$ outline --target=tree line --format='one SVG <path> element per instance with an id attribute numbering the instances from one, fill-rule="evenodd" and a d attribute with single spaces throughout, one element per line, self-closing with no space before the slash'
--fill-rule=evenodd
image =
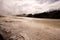
<path id="1" fill-rule="evenodd" d="M 35 13 L 34 15 L 30 14 L 26 16 L 28 17 L 32 17 L 37 18 L 51 18 L 56 19 L 60 19 L 60 10 L 56 10 L 47 12 L 39 13 Z"/>

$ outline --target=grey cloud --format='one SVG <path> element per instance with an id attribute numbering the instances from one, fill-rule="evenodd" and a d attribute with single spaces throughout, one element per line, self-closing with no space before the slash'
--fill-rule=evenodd
<path id="1" fill-rule="evenodd" d="M 8 15 L 6 14 L 11 15 L 24 14 L 33 14 L 37 13 L 46 12 L 52 10 L 60 9 L 60 5 L 59 7 L 60 3 L 60 1 L 58 0 L 0 0 L 0 16 L 1 14 L 4 15 Z M 51 5 L 51 3 L 52 3 L 52 4 Z"/>

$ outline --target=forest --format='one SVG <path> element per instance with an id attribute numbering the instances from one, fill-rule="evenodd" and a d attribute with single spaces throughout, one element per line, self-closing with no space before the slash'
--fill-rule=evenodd
<path id="1" fill-rule="evenodd" d="M 40 13 L 35 13 L 34 15 L 30 14 L 26 16 L 28 17 L 39 18 L 49 18 L 56 19 L 60 19 L 60 10 L 55 10 L 53 11 L 46 12 Z"/>

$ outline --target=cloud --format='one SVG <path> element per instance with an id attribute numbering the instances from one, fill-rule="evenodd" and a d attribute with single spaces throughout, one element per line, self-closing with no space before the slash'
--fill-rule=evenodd
<path id="1" fill-rule="evenodd" d="M 13 15 L 22 14 L 20 15 L 25 14 L 33 14 L 38 13 L 45 12 L 53 10 L 57 10 L 60 9 L 60 5 L 59 7 L 60 3 L 60 0 L 0 0 L 0 16 L 1 14 L 4 15 Z"/>

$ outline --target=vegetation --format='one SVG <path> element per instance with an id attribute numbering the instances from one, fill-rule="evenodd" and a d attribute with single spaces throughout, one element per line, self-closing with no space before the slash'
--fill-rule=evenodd
<path id="1" fill-rule="evenodd" d="M 27 17 L 31 17 L 40 18 L 49 18 L 60 19 L 60 10 L 55 10 L 53 11 L 41 13 L 37 13 L 33 15 L 31 14 L 27 15 Z"/>

